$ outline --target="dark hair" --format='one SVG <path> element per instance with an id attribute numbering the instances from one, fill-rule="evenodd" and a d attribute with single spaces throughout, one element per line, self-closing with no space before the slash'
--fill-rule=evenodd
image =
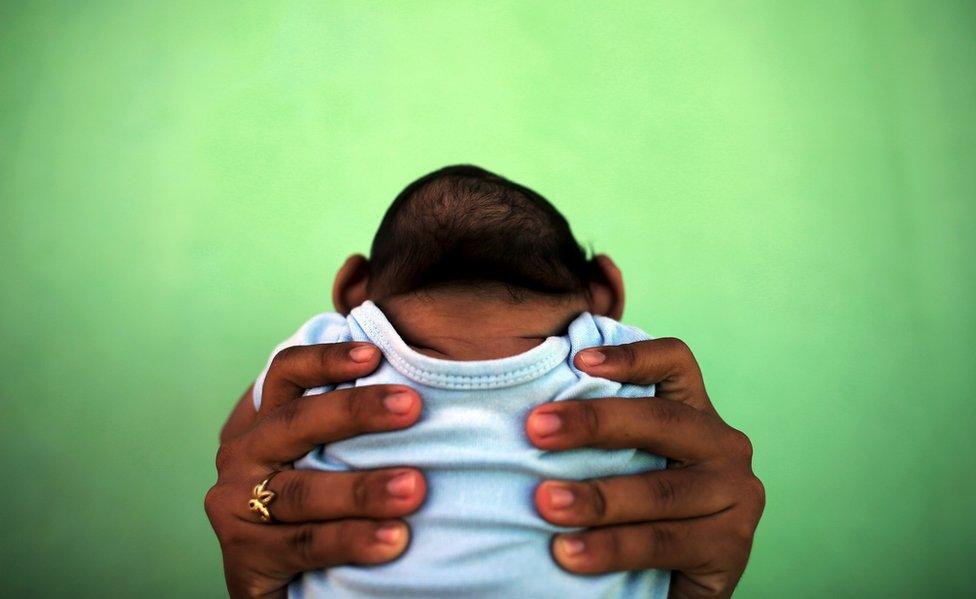
<path id="1" fill-rule="evenodd" d="M 370 288 L 375 294 L 392 295 L 450 284 L 504 283 L 515 295 L 520 289 L 550 294 L 586 293 L 593 266 L 574 237 L 567 221 L 544 197 L 532 190 L 476 166 L 457 165 L 446 167 L 426 175 L 408 185 L 396 198 L 385 214 L 372 243 Z"/>

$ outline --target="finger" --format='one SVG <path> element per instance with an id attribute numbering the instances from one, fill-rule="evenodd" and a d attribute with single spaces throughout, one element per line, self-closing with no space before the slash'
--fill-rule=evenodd
<path id="1" fill-rule="evenodd" d="M 320 521 L 359 517 L 378 519 L 402 517 L 411 513 L 420 507 L 426 494 L 426 487 L 423 475 L 415 469 L 401 468 L 356 472 L 323 472 L 296 470 L 283 471 L 272 479 L 269 487 L 276 495 L 268 507 L 276 522 L 297 522 Z M 251 521 L 255 521 L 255 514 L 248 512 L 241 515 Z M 247 503 L 245 499 L 239 502 L 243 510 Z"/>
<path id="2" fill-rule="evenodd" d="M 715 416 L 674 401 L 652 397 L 643 399 L 609 398 L 590 400 L 570 400 L 548 403 L 535 409 L 526 420 L 526 431 L 532 443 L 539 448 L 549 450 L 562 450 L 581 447 L 591 447 L 607 449 L 641 449 L 682 462 L 692 461 L 719 454 L 723 447 L 721 443 L 731 429 Z"/>
<path id="3" fill-rule="evenodd" d="M 357 519 L 348 519 L 322 523 L 253 525 L 261 531 L 252 529 L 250 534 L 261 535 L 260 542 L 251 542 L 253 546 L 265 548 L 265 566 L 269 568 L 275 563 L 279 570 L 293 573 L 324 569 L 340 565 L 351 564 L 363 565 L 381 563 L 392 560 L 401 554 L 407 546 L 410 534 L 408 526 L 404 522 L 396 520 L 380 521 Z"/>
<path id="4" fill-rule="evenodd" d="M 264 381 L 261 411 L 270 410 L 301 396 L 308 389 L 350 381 L 365 376 L 375 370 L 380 361 L 380 351 L 370 343 L 335 343 L 288 347 L 278 352 L 273 358 Z"/>
<path id="5" fill-rule="evenodd" d="M 702 548 L 712 546 L 716 539 L 721 539 L 720 532 L 711 517 L 703 519 L 651 522 L 591 529 L 582 532 L 555 536 L 552 545 L 552 553 L 558 564 L 571 572 L 582 574 L 594 574 L 610 572 L 652 569 L 682 570 L 700 567 L 704 559 Z"/>
<path id="6" fill-rule="evenodd" d="M 669 599 L 711 599 L 731 597 L 742 574 L 742 568 L 729 570 L 712 570 L 708 572 L 691 574 L 680 571 L 673 571 L 671 575 L 668 595 Z"/>
<path id="7" fill-rule="evenodd" d="M 219 437 L 221 444 L 239 435 L 250 428 L 258 416 L 254 409 L 253 398 L 253 386 L 251 384 L 239 399 L 220 432 Z"/>
<path id="8" fill-rule="evenodd" d="M 253 428 L 242 437 L 250 457 L 270 465 L 294 461 L 317 446 L 366 433 L 373 433 L 404 428 L 416 422 L 421 414 L 421 401 L 415 390 L 402 385 L 373 385 L 332 391 L 324 394 L 308 396 L 281 406 L 264 418 L 258 420 Z"/>
<path id="9" fill-rule="evenodd" d="M 707 395 L 699 366 L 689 347 L 677 338 L 662 338 L 627 344 L 584 349 L 574 356 L 574 364 L 581 370 L 591 375 L 620 382 L 642 385 L 657 385 L 656 396 L 684 402 L 699 409 L 713 410 Z"/>
<path id="10" fill-rule="evenodd" d="M 545 481 L 536 488 L 535 502 L 541 517 L 554 524 L 564 526 L 591 527 L 649 521 L 702 517 L 722 511 L 735 503 L 729 492 L 729 486 L 723 478 L 694 468 L 676 468 L 633 475 L 580 481 Z"/>

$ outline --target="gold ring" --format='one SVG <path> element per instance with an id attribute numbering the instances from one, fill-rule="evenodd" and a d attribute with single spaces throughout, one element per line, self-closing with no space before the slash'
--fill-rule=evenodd
<path id="1" fill-rule="evenodd" d="M 250 511 L 257 514 L 262 522 L 271 522 L 273 519 L 267 506 L 276 498 L 276 493 L 267 488 L 270 482 L 280 471 L 276 470 L 253 489 L 252 493 L 252 497 L 248 502 L 248 507 Z"/>

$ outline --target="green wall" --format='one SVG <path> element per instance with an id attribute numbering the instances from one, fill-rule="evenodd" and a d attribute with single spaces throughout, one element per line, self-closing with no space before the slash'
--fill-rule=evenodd
<path id="1" fill-rule="evenodd" d="M 386 205 L 408 180 L 447 163 L 474 162 L 537 188 L 565 212 L 581 239 L 617 258 L 629 285 L 627 320 L 656 334 L 683 336 L 697 352 L 718 410 L 756 442 L 756 469 L 768 487 L 768 505 L 740 591 L 743 597 L 962 595 L 976 583 L 976 351 L 976 5 L 970 2 L 716 2 L 311 2 L 3 3 L 0 9 L 0 397 L 2 593 L 36 596 L 219 596 L 223 591 L 218 549 L 202 509 L 202 495 L 213 480 L 217 429 L 274 344 L 312 313 L 327 308 L 331 277 L 345 255 L 365 249 Z"/>

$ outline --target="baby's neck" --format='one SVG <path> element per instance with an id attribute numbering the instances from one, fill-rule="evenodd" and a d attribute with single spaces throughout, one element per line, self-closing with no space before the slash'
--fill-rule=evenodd
<path id="1" fill-rule="evenodd" d="M 524 352 L 542 343 L 549 336 L 562 335 L 572 320 L 587 308 L 585 298 L 572 296 L 551 297 L 538 294 L 528 294 L 517 302 L 504 291 L 479 289 L 471 291 L 452 289 L 406 294 L 374 300 L 406 343 L 420 353 L 437 358 L 464 361 L 493 359 L 511 356 Z"/>

